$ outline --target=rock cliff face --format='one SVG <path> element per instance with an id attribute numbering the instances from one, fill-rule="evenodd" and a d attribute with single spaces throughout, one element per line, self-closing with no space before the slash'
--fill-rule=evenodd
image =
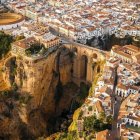
<path id="1" fill-rule="evenodd" d="M 62 51 L 58 50 L 49 55 L 48 58 L 46 58 L 33 62 L 27 59 L 17 56 L 12 55 L 5 60 L 3 77 L 7 84 L 14 88 L 18 88 L 17 92 L 19 93 L 19 97 L 16 105 L 13 110 L 17 113 L 17 117 L 14 122 L 11 118 L 9 118 L 13 124 L 18 125 L 17 129 L 13 129 L 9 135 L 11 134 L 13 135 L 7 139 L 21 140 L 26 138 L 26 140 L 30 139 L 30 140 L 38 137 L 44 135 L 48 135 L 54 131 L 53 124 L 50 119 L 60 115 L 64 109 L 68 109 L 70 107 L 71 99 L 70 92 L 74 93 L 76 92 L 71 91 L 69 87 L 65 86 L 71 82 L 71 72 L 72 66 L 71 59 L 69 55 L 69 50 L 60 48 Z M 4 131 L 0 136 L 5 137 Z M 11 111 L 11 115 L 16 116 L 12 113 Z M 10 98 L 13 102 L 15 100 Z M 10 122 L 7 122 L 7 126 L 8 124 Z M 5 128 L 6 133 L 7 128 Z M 1 126 L 0 129 L 1 131 Z"/>

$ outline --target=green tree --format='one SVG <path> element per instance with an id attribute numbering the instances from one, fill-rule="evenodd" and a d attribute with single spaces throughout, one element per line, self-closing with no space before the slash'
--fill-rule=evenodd
<path id="1" fill-rule="evenodd" d="M 105 121 L 106 120 L 106 116 L 104 119 L 102 118 L 104 115 L 102 112 L 100 118 L 96 118 L 96 116 L 91 116 L 84 118 L 84 127 L 86 131 L 91 131 L 89 132 L 93 131 L 91 132 L 95 131 L 96 132 L 101 131 L 106 129 L 110 129 L 111 128 L 111 124 L 110 124 Z M 108 119 L 110 119 L 109 117 Z"/>
<path id="2" fill-rule="evenodd" d="M 89 91 L 88 87 L 85 83 L 81 83 L 80 86 L 80 94 L 78 95 L 81 100 L 85 99 L 88 95 L 88 91 Z"/>
<path id="3" fill-rule="evenodd" d="M 79 114 L 79 118 L 77 119 L 81 119 L 83 115 L 83 111 L 81 110 Z"/>
<path id="4" fill-rule="evenodd" d="M 4 56 L 9 52 L 11 48 L 11 44 L 13 41 L 13 37 L 9 35 L 4 33 L 5 32 L 0 32 L 0 59 Z"/>
<path id="5" fill-rule="evenodd" d="M 24 39 L 26 37 L 23 35 L 18 36 L 20 35 L 16 36 L 15 41 L 18 41 Z"/>
<path id="6" fill-rule="evenodd" d="M 97 131 L 101 131 L 100 130 L 102 124 L 102 121 L 98 119 L 95 119 L 93 122 L 93 130 Z"/>
<path id="7" fill-rule="evenodd" d="M 84 118 L 84 126 L 85 130 L 90 131 L 92 131 L 94 128 L 94 124 L 93 123 L 95 122 L 96 118 L 95 116 L 91 116 Z"/>
<path id="8" fill-rule="evenodd" d="M 78 140 L 77 133 L 76 131 L 72 131 L 67 133 L 66 132 L 62 133 L 56 140 Z"/>
<path id="9" fill-rule="evenodd" d="M 36 44 L 31 44 L 30 48 L 26 49 L 25 53 L 26 53 L 27 56 L 30 56 L 36 54 L 44 54 L 47 50 L 44 45 L 39 43 L 34 43 Z"/>
<path id="10" fill-rule="evenodd" d="M 106 117 L 106 121 L 108 124 L 112 124 L 113 120 L 113 117 L 110 115 Z"/>
<path id="11" fill-rule="evenodd" d="M 104 121 L 106 117 L 105 112 L 101 112 L 99 116 L 99 119 L 102 121 Z"/>
<path id="12" fill-rule="evenodd" d="M 88 109 L 88 111 L 92 111 L 93 107 L 92 109 L 92 106 L 89 106 Z"/>

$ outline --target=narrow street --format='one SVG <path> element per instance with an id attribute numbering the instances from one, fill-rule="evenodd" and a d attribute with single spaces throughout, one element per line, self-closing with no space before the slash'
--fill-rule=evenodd
<path id="1" fill-rule="evenodd" d="M 114 139 L 115 140 L 120 140 L 119 129 L 117 127 L 117 123 L 119 112 L 119 111 L 121 104 L 121 97 L 120 97 L 115 94 L 116 88 L 118 82 L 117 67 L 115 70 L 115 78 L 113 90 L 112 95 L 111 101 L 112 103 L 113 117 L 112 129 L 112 133 L 111 133 Z"/>
<path id="2" fill-rule="evenodd" d="M 116 102 L 114 99 L 113 105 L 114 103 L 114 107 L 113 118 L 112 130 L 112 134 L 115 139 L 113 140 L 120 140 L 119 137 L 120 136 L 119 133 L 119 129 L 117 127 L 117 121 L 119 113 L 119 111 L 121 104 L 121 98 L 116 96 L 115 98 L 116 98 Z"/>

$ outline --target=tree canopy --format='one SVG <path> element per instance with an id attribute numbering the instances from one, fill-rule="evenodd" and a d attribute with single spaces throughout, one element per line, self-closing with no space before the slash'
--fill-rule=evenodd
<path id="1" fill-rule="evenodd" d="M 102 112 L 99 118 L 95 117 L 97 116 L 93 116 L 85 117 L 84 120 L 84 127 L 86 131 L 93 131 L 98 132 L 106 129 L 110 129 L 111 127 L 111 120 L 112 122 L 111 115 L 108 119 L 108 123 L 106 120 L 106 116 L 105 118 L 103 113 Z"/>
<path id="2" fill-rule="evenodd" d="M 13 41 L 13 37 L 9 35 L 4 33 L 5 32 L 0 32 L 0 59 L 4 56 L 9 52 L 11 48 L 11 44 Z"/>

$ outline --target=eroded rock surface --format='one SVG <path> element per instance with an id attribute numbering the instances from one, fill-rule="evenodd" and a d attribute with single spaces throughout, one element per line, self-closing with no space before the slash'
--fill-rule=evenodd
<path id="1" fill-rule="evenodd" d="M 21 57 L 14 56 L 12 55 L 5 60 L 4 65 L 3 79 L 13 90 L 13 94 L 17 94 L 17 97 L 11 96 L 6 97 L 6 100 L 2 100 L 0 103 L 0 130 L 1 130 L 0 134 L 1 138 L 8 140 L 8 139 L 13 140 L 23 140 L 34 139 L 40 136 L 47 135 L 55 131 L 54 127 L 52 126 L 52 122 L 50 122 L 50 118 L 59 116 L 63 111 L 65 109 L 69 109 L 71 102 L 72 98 L 76 92 L 68 86 L 71 82 L 71 75 L 72 63 L 71 59 L 69 55 L 69 50 L 60 48 L 62 51 L 58 50 L 49 55 L 48 57 L 41 60 L 35 61 L 31 63 L 31 62 Z M 11 99 L 10 105 L 6 104 Z M 7 116 L 5 116 L 5 112 L 10 114 Z M 1 95 L 4 97 L 6 95 Z M 13 107 L 11 110 L 11 105 Z"/>

